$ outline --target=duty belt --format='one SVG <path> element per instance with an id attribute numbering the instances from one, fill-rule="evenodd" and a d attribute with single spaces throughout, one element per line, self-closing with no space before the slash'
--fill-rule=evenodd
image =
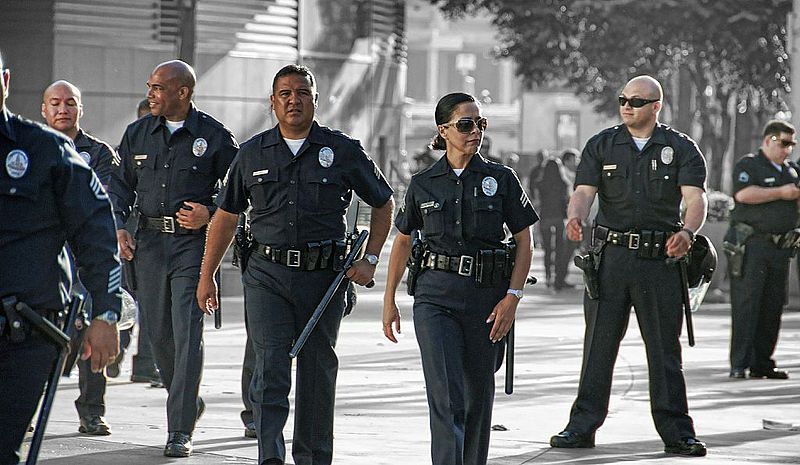
<path id="1" fill-rule="evenodd" d="M 294 268 L 308 271 L 330 269 L 337 271 L 341 270 L 348 251 L 348 244 L 343 240 L 337 241 L 327 240 L 318 242 L 310 243 L 306 247 L 293 249 L 280 249 L 272 246 L 256 243 L 254 248 L 255 252 L 270 261 L 284 265 L 290 268 Z"/>
<path id="2" fill-rule="evenodd" d="M 171 234 L 184 235 L 203 234 L 205 231 L 205 226 L 198 229 L 188 229 L 181 226 L 174 216 L 150 217 L 140 215 L 139 224 L 140 228 L 148 230 L 157 230 L 164 233 Z"/>
<path id="3" fill-rule="evenodd" d="M 421 264 L 421 268 L 451 272 L 462 276 L 474 278 L 479 287 L 494 287 L 502 285 L 506 285 L 513 269 L 515 256 L 515 245 L 510 245 L 502 249 L 479 250 L 474 256 L 468 255 L 449 256 L 445 254 L 428 251 L 424 253 Z"/>
<path id="4" fill-rule="evenodd" d="M 474 262 L 475 264 L 475 257 L 467 255 L 455 256 L 449 256 L 428 251 L 423 257 L 422 268 L 453 272 L 463 276 L 473 276 L 475 271 Z"/>
<path id="5" fill-rule="evenodd" d="M 610 229 L 601 225 L 596 225 L 593 232 L 593 236 L 595 240 L 600 240 L 612 245 L 624 247 L 631 250 L 636 250 L 639 257 L 644 258 L 664 258 L 666 251 L 665 245 L 667 240 L 673 233 L 664 231 L 644 230 L 623 232 Z"/>

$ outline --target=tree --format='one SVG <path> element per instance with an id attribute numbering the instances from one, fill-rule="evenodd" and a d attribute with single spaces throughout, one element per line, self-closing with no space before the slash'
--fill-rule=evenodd
<path id="1" fill-rule="evenodd" d="M 680 128 L 696 137 L 708 160 L 710 186 L 718 190 L 722 184 L 723 163 L 733 164 L 732 146 L 736 113 L 751 113 L 759 122 L 787 108 L 790 70 L 786 48 L 786 18 L 792 7 L 792 0 L 733 0 L 722 2 L 707 0 L 663 0 L 656 2 L 620 0 L 429 0 L 447 15 L 452 17 L 489 12 L 499 32 L 497 55 L 513 59 L 517 65 L 517 72 L 528 87 L 559 85 L 571 88 L 594 103 L 597 110 L 610 115 L 617 115 L 617 94 L 629 77 L 649 73 L 665 84 L 668 97 L 665 102 L 667 117 L 694 126 Z M 668 98 L 682 91 L 691 93 L 690 98 Z"/>

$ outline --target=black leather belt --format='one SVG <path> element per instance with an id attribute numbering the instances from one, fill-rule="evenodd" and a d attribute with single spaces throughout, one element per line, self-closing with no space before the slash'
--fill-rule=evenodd
<path id="1" fill-rule="evenodd" d="M 644 230 L 623 232 L 610 229 L 601 225 L 596 225 L 593 232 L 595 240 L 600 240 L 612 245 L 624 247 L 630 250 L 637 250 L 637 257 L 656 259 L 666 257 L 666 241 L 675 233 L 666 231 Z"/>
<path id="2" fill-rule="evenodd" d="M 255 252 L 270 261 L 284 265 L 290 268 L 295 268 L 308 271 L 330 269 L 340 271 L 344 263 L 348 247 L 345 241 L 335 241 L 329 240 L 312 243 L 305 247 L 296 249 L 280 249 L 272 246 L 256 243 L 254 248 Z"/>
<path id="3" fill-rule="evenodd" d="M 182 235 L 203 234 L 205 231 L 205 226 L 198 229 L 188 229 L 181 226 L 175 217 L 171 216 L 155 217 L 148 217 L 140 214 L 139 225 L 140 228 L 148 230 L 157 230 L 164 233 Z"/>
<path id="4" fill-rule="evenodd" d="M 639 249 L 641 241 L 641 234 L 632 231 L 628 232 L 622 232 L 613 230 L 597 224 L 594 231 L 594 236 L 595 238 L 606 242 L 615 245 L 627 247 L 628 249 L 635 250 Z"/>
<path id="5" fill-rule="evenodd" d="M 422 268 L 452 272 L 464 276 L 473 276 L 475 272 L 475 266 L 474 268 L 475 258 L 468 255 L 454 256 L 449 256 L 428 251 L 424 255 L 422 263 Z"/>

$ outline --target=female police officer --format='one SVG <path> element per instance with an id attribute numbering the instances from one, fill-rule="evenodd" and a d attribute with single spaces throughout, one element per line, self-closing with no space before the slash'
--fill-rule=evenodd
<path id="1" fill-rule="evenodd" d="M 431 148 L 447 150 L 445 156 L 429 168 L 415 175 L 408 188 L 404 204 L 394 222 L 399 231 L 392 247 L 384 302 L 383 331 L 388 340 L 397 342 L 392 326 L 400 333 L 400 316 L 395 300 L 395 293 L 411 250 L 411 231 L 419 229 L 423 234 L 427 244 L 415 288 L 414 319 L 417 340 L 420 347 L 430 413 L 433 465 L 483 465 L 487 459 L 494 390 L 494 377 L 503 344 L 499 344 L 512 325 L 531 261 L 531 226 L 538 218 L 514 171 L 503 165 L 487 161 L 479 152 L 487 122 L 474 98 L 468 94 L 454 93 L 445 96 L 438 102 L 435 113 L 438 131 Z M 517 249 L 506 247 L 504 224 L 513 234 Z"/>

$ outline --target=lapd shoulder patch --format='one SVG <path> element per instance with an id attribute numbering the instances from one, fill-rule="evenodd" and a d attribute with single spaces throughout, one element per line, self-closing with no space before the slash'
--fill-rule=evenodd
<path id="1" fill-rule="evenodd" d="M 29 159 L 26 153 L 20 149 L 16 149 L 9 152 L 6 158 L 5 164 L 6 170 L 9 176 L 14 179 L 18 179 L 25 175 L 29 166 Z"/>
<path id="2" fill-rule="evenodd" d="M 738 181 L 744 183 L 748 182 L 750 178 L 748 173 L 744 171 L 743 171 L 739 173 L 738 177 Z"/>

